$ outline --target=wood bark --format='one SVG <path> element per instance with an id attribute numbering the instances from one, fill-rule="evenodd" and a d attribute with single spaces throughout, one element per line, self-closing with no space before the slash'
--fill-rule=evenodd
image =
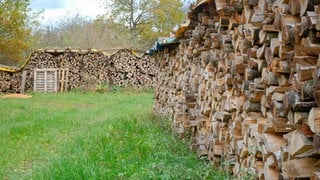
<path id="1" fill-rule="evenodd" d="M 162 65 L 159 72 L 161 78 L 156 87 L 155 111 L 161 114 L 166 113 L 172 116 L 177 113 L 190 112 L 186 101 L 175 101 L 175 97 L 185 94 L 194 93 L 196 98 L 192 100 L 192 110 L 198 109 L 197 116 L 207 119 L 204 123 L 196 123 L 193 130 L 185 128 L 177 134 L 191 134 L 194 144 L 204 145 L 200 148 L 207 148 L 209 155 L 209 160 L 216 166 L 235 175 L 239 179 L 244 179 L 248 173 L 255 174 L 257 179 L 278 179 L 310 178 L 320 170 L 316 163 L 320 158 L 313 152 L 320 149 L 317 121 L 318 113 L 313 109 L 320 104 L 319 61 L 320 50 L 319 21 L 320 8 L 313 6 L 319 4 L 314 1 L 297 0 L 289 1 L 273 1 L 259 0 L 257 1 L 224 1 L 224 6 L 216 7 L 216 3 L 205 3 L 190 11 L 189 15 L 192 20 L 190 30 L 203 29 L 214 29 L 215 33 L 211 34 L 212 46 L 207 50 L 212 54 L 210 68 L 216 70 L 207 75 L 206 68 L 209 62 L 200 60 L 201 55 L 205 55 L 203 51 L 197 50 L 200 54 L 194 54 L 188 50 L 198 49 L 202 46 L 190 46 L 189 42 L 197 41 L 193 44 L 207 44 L 206 35 L 200 36 L 196 39 L 186 33 L 180 40 L 180 45 L 169 49 L 168 52 L 159 51 L 157 56 L 166 58 L 160 58 L 156 61 Z M 206 18 L 213 19 L 215 23 L 209 25 L 203 24 L 198 15 L 208 8 L 212 9 Z M 226 21 L 226 15 L 219 16 L 228 9 L 235 8 L 236 4 L 244 7 L 234 11 L 227 11 L 232 20 Z M 182 121 L 175 121 L 173 126 L 180 130 L 183 125 Z M 168 106 L 167 102 L 172 102 L 174 109 Z M 230 162 L 227 167 L 220 160 Z M 190 115 L 188 119 L 197 119 Z M 195 152 L 207 152 L 202 149 Z M 185 66 L 178 66 L 185 62 Z M 215 153 L 215 146 L 219 153 Z M 199 146 L 194 146 L 196 150 Z"/>

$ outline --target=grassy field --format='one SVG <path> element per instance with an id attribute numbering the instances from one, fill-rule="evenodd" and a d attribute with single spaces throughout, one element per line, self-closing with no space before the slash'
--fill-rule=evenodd
<path id="1" fill-rule="evenodd" d="M 91 93 L 70 92 L 58 94 L 34 94 L 32 99 L 14 99 L 0 98 L 0 179 L 151 179 L 221 179 L 225 177 L 214 171 L 210 165 L 200 160 L 190 152 L 187 144 L 171 135 L 169 121 L 162 118 L 155 117 L 151 112 L 153 101 L 153 93 L 131 93 L 127 92 L 109 93 Z"/>

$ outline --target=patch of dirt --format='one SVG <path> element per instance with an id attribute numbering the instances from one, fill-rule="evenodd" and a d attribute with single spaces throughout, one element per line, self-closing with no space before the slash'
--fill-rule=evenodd
<path id="1" fill-rule="evenodd" d="M 6 94 L 1 97 L 6 98 L 18 98 L 25 99 L 32 98 L 32 96 L 31 95 L 19 94 Z"/>

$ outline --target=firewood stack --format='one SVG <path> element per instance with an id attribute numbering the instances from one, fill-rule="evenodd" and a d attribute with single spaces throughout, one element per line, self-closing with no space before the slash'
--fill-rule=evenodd
<path id="1" fill-rule="evenodd" d="M 111 67 L 110 72 L 111 80 L 114 85 L 123 86 L 130 85 L 137 86 L 135 85 L 146 84 L 151 84 L 149 85 L 155 84 L 155 76 L 157 71 L 155 67 L 154 63 L 149 57 L 145 56 L 141 57 L 138 61 L 136 56 L 128 56 L 128 50 L 123 50 L 111 56 L 110 60 L 108 62 Z"/>
<path id="2" fill-rule="evenodd" d="M 279 179 L 320 178 L 320 76 L 320 6 L 320 2 L 304 0 L 300 1 L 293 0 L 287 1 L 248 0 L 244 1 L 207 0 L 201 1 L 190 10 L 189 17 L 191 22 L 185 31 L 178 47 L 159 51 L 156 56 L 159 69 L 159 78 L 155 95 L 156 100 L 154 109 L 161 114 L 169 114 L 173 120 L 172 127 L 181 137 L 190 138 L 192 149 L 197 152 L 199 156 L 206 156 L 214 165 L 235 175 L 240 179 L 251 176 L 261 179 Z"/>
<path id="3" fill-rule="evenodd" d="M 19 90 L 21 85 L 22 73 L 14 73 L 10 72 L 0 71 L 0 92 L 18 92 L 14 90 Z"/>
<path id="4" fill-rule="evenodd" d="M 78 88 L 86 90 L 95 90 L 99 85 L 136 86 L 153 87 L 156 80 L 156 69 L 154 63 L 150 57 L 145 55 L 137 57 L 131 50 L 125 49 L 119 50 L 113 54 L 107 54 L 101 51 L 90 50 L 53 49 L 55 50 L 40 50 L 33 52 L 27 65 L 24 69 L 27 73 L 25 88 L 27 90 L 33 90 L 34 72 L 35 69 L 46 69 L 50 68 L 59 69 L 68 69 L 67 85 L 68 89 L 73 89 Z M 11 72 L 0 71 L 0 92 L 19 92 L 22 79 L 22 72 L 10 73 Z"/>

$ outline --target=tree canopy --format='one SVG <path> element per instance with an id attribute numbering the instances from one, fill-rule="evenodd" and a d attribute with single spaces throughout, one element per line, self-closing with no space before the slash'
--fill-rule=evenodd
<path id="1" fill-rule="evenodd" d="M 27 26 L 28 14 L 28 10 L 29 0 L 0 0 L 0 20 L 1 24 L 0 29 L 0 59 L 2 63 L 11 62 L 16 62 L 20 61 L 24 59 L 27 53 L 29 46 L 28 39 L 30 36 L 30 30 Z"/>
<path id="2" fill-rule="evenodd" d="M 175 25 L 182 22 L 184 18 L 183 8 L 183 3 L 179 0 L 112 0 L 112 13 L 111 17 L 117 21 L 122 23 L 128 27 L 131 33 L 131 46 L 137 47 L 150 46 L 150 43 L 154 41 L 156 37 L 161 36 L 169 35 L 170 32 Z"/>
<path id="3" fill-rule="evenodd" d="M 148 26 L 142 27 L 142 31 L 143 37 L 150 39 L 155 39 L 156 37 L 163 36 L 168 36 L 174 27 L 176 25 L 180 23 L 184 20 L 185 16 L 183 12 L 182 7 L 183 5 L 181 1 L 177 0 L 160 0 L 155 8 L 150 9 L 153 18 L 150 19 Z"/>
<path id="4" fill-rule="evenodd" d="M 129 26 L 129 29 L 133 31 L 136 30 L 137 26 L 141 24 L 142 22 L 150 20 L 151 16 L 151 14 L 150 10 L 156 6 L 156 0 L 113 0 L 112 9 L 112 17 L 114 18 L 125 25 Z"/>

